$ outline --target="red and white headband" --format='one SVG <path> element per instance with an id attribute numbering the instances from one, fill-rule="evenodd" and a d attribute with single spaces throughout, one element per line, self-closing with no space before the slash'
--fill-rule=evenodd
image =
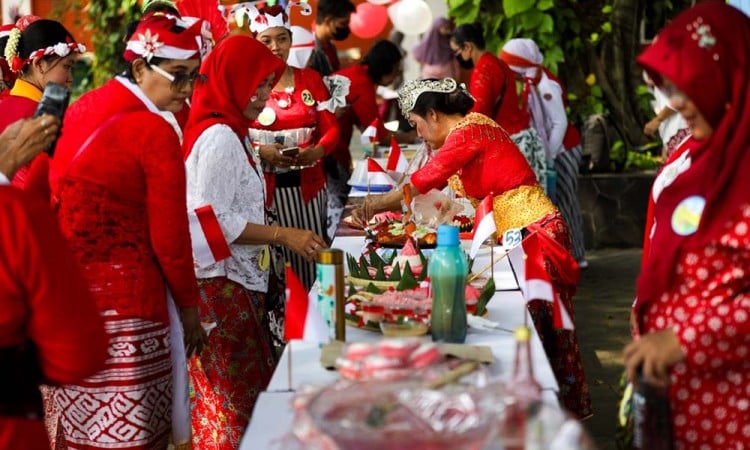
<path id="1" fill-rule="evenodd" d="M 55 55 L 62 58 L 68 56 L 71 52 L 82 53 L 86 52 L 86 47 L 82 44 L 73 41 L 65 42 L 60 42 L 50 46 L 33 51 L 27 58 L 22 59 L 18 53 L 18 46 L 22 36 L 22 32 L 18 27 L 14 27 L 7 31 L 8 40 L 5 49 L 4 56 L 10 67 L 11 71 L 18 73 L 28 64 L 34 60 L 46 56 Z M 6 33 L 5 28 L 2 33 Z M 1 38 L 5 35 L 0 35 Z"/>
<path id="2" fill-rule="evenodd" d="M 308 3 L 304 2 L 290 0 L 287 4 L 286 9 L 283 9 L 279 6 L 274 6 L 263 8 L 264 12 L 262 13 L 255 7 L 253 2 L 246 2 L 235 5 L 232 10 L 232 13 L 238 26 L 243 27 L 245 16 L 249 17 L 249 27 L 251 32 L 256 33 L 261 33 L 270 28 L 281 27 L 291 30 L 291 26 L 289 18 L 292 7 L 296 6 L 301 8 L 301 14 L 307 16 L 312 14 L 312 8 Z"/>
<path id="3" fill-rule="evenodd" d="M 127 44 L 124 54 L 124 59 L 129 62 L 141 57 L 148 62 L 154 57 L 166 59 L 184 60 L 194 58 L 200 55 L 203 39 L 201 33 L 202 21 L 197 21 L 191 25 L 184 21 L 172 15 L 156 13 L 141 20 Z M 177 25 L 185 29 L 177 34 L 171 30 Z"/>

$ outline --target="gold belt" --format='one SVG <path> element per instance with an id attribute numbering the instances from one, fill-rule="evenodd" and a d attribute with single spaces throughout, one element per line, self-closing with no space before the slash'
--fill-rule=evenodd
<path id="1" fill-rule="evenodd" d="M 502 236 L 508 229 L 523 228 L 541 219 L 548 214 L 558 211 L 556 207 L 539 185 L 531 186 L 523 185 L 494 196 L 493 201 L 493 210 L 498 236 Z M 460 196 L 467 197 L 475 208 L 480 204 L 482 199 L 477 199 L 466 195 L 463 185 L 459 177 L 454 175 L 449 181 L 450 187 Z"/>

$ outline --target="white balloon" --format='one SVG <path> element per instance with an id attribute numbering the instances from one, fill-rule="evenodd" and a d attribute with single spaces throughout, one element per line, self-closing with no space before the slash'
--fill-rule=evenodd
<path id="1" fill-rule="evenodd" d="M 407 35 L 416 35 L 421 34 L 429 30 L 433 20 L 432 11 L 424 0 L 402 0 L 388 7 L 388 14 L 395 29 Z"/>

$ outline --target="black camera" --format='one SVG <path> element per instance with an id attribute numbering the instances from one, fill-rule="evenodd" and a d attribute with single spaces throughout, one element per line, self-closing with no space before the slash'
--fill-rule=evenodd
<path id="1" fill-rule="evenodd" d="M 66 87 L 49 81 L 46 85 L 41 99 L 33 116 L 38 117 L 43 114 L 47 114 L 55 116 L 62 120 L 69 102 L 70 93 Z M 54 150 L 56 144 L 57 138 L 44 150 L 51 156 L 53 156 Z"/>

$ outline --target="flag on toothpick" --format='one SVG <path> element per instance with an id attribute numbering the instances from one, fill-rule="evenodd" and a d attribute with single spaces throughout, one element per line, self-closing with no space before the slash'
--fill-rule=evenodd
<path id="1" fill-rule="evenodd" d="M 378 129 L 380 128 L 380 118 L 375 118 L 372 122 L 362 133 L 361 137 L 361 141 L 363 145 L 369 145 L 378 141 L 377 137 L 378 133 Z"/>
<path id="2" fill-rule="evenodd" d="M 307 342 L 324 343 L 329 342 L 329 330 L 317 307 L 315 299 L 308 296 L 301 282 L 290 266 L 286 266 L 286 297 L 284 335 L 285 340 L 299 339 Z"/>
<path id="3" fill-rule="evenodd" d="M 493 195 L 489 195 L 485 197 L 477 208 L 474 221 L 474 232 L 469 257 L 474 258 L 482 244 L 484 242 L 497 231 L 493 210 Z"/>
<path id="4" fill-rule="evenodd" d="M 371 158 L 367 158 L 367 173 L 368 185 L 375 186 L 394 186 L 397 184 L 395 182 L 375 160 Z"/>
<path id="5" fill-rule="evenodd" d="M 231 256 L 231 251 L 229 247 L 220 225 L 211 205 L 207 205 L 188 212 L 189 226 L 194 259 L 196 264 L 199 268 L 204 268 L 216 263 Z"/>
<path id="6" fill-rule="evenodd" d="M 405 173 L 408 167 L 408 162 L 396 140 L 394 137 L 391 137 L 391 149 L 387 163 L 386 168 L 391 171 L 395 171 L 401 173 Z"/>
<path id="7" fill-rule="evenodd" d="M 538 231 L 534 231 L 525 238 L 521 244 L 511 249 L 508 255 L 519 282 L 519 286 L 526 300 L 541 300 L 553 302 L 553 323 L 555 328 L 573 330 L 575 327 L 567 309 L 562 303 L 552 284 L 550 276 L 545 267 L 544 257 L 540 235 Z"/>

